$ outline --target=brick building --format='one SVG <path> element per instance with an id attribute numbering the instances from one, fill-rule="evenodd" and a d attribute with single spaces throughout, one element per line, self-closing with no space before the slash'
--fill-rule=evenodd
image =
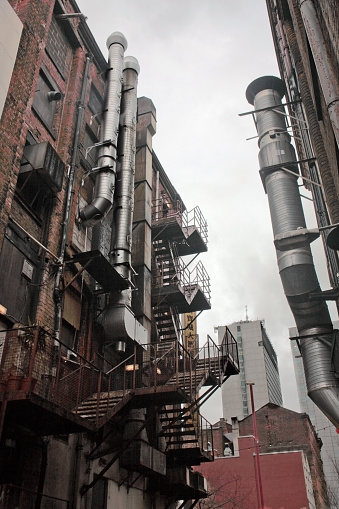
<path id="1" fill-rule="evenodd" d="M 152 149 L 152 139 L 156 131 L 156 110 L 150 98 L 137 98 L 138 60 L 123 55 L 128 42 L 119 31 L 108 37 L 108 65 L 74 0 L 28 0 L 7 2 L 23 28 L 0 122 L 0 437 L 0 505 L 6 509 L 69 508 L 171 508 L 182 502 L 207 497 L 203 477 L 189 468 L 213 458 L 211 425 L 200 414 L 201 403 L 228 377 L 238 372 L 236 343 L 228 329 L 219 348 L 210 339 L 197 351 L 197 337 L 191 344 L 184 340 L 180 317 L 193 321 L 195 313 L 210 308 L 209 276 L 200 262 L 188 268 L 181 257 L 207 251 L 207 224 L 198 206 L 189 212 Z M 203 398 L 197 397 L 202 386 L 207 388 Z"/>
<path id="2" fill-rule="evenodd" d="M 327 495 L 320 453 L 321 444 L 307 415 L 294 412 L 270 403 L 256 411 L 256 417 L 260 459 L 260 466 L 265 507 L 270 508 L 298 509 L 302 507 L 313 508 L 323 508 L 328 507 Z M 213 426 L 213 432 L 216 461 L 212 464 L 206 464 L 196 468 L 208 479 L 210 492 L 217 503 L 226 502 L 219 507 L 234 507 L 235 502 L 243 509 L 257 507 L 258 477 L 255 460 L 255 446 L 252 415 L 240 421 L 233 419 L 232 428 L 223 418 Z M 201 502 L 201 507 L 209 507 L 209 498 L 205 502 Z"/>

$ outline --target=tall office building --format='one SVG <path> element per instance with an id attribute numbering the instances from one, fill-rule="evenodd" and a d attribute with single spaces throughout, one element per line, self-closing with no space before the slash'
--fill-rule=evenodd
<path id="1" fill-rule="evenodd" d="M 229 325 L 228 328 L 236 339 L 238 344 L 239 361 L 240 371 L 239 376 L 233 377 L 228 381 L 227 390 L 222 389 L 223 416 L 230 423 L 232 417 L 236 416 L 240 420 L 251 414 L 251 404 L 249 390 L 246 382 L 254 382 L 255 406 L 258 409 L 269 402 L 282 406 L 282 397 L 278 364 L 276 353 L 268 336 L 262 320 L 255 321 L 245 321 L 235 322 Z M 218 342 L 222 340 L 226 326 L 220 326 L 215 329 L 218 333 Z"/>
<path id="2" fill-rule="evenodd" d="M 308 396 L 307 391 L 303 363 L 296 337 L 297 335 L 297 329 L 294 327 L 289 329 L 289 333 L 291 340 L 291 346 L 298 393 L 299 402 L 301 411 L 308 414 L 316 432 L 322 441 L 321 456 L 326 483 L 330 501 L 332 503 L 331 507 L 338 507 L 334 504 L 339 498 L 338 472 L 339 462 L 339 437 L 334 426 L 312 401 Z"/>

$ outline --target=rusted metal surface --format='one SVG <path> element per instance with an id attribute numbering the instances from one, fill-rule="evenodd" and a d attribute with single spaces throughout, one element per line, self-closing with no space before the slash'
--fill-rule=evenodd
<path id="1" fill-rule="evenodd" d="M 17 404 L 15 415 L 30 424 L 26 416 L 31 416 L 34 423 L 40 414 L 41 433 L 55 433 L 59 425 L 66 433 L 68 420 L 70 429 L 75 430 L 83 427 L 95 431 L 120 412 L 131 407 L 151 406 L 162 407 L 165 401 L 168 406 L 186 405 L 180 418 L 190 419 L 190 433 L 194 431 L 195 435 L 191 442 L 183 427 L 179 443 L 174 443 L 172 438 L 168 450 L 189 448 L 192 450 L 182 453 L 184 457 L 191 454 L 194 448 L 206 451 L 210 424 L 199 415 L 199 390 L 204 386 L 220 386 L 227 377 L 238 372 L 238 358 L 236 341 L 227 328 L 221 345 L 216 345 L 210 337 L 197 353 L 195 348 L 190 352 L 176 341 L 161 342 L 147 345 L 147 355 L 139 352 L 136 347 L 133 353 L 106 373 L 97 366 L 73 351 L 72 360 L 67 359 L 63 354 L 65 346 L 42 327 L 25 327 L 7 331 L 0 368 L 0 399 L 10 405 Z M 167 420 L 167 425 L 175 425 L 177 419 Z M 49 420 L 51 427 L 55 420 L 55 426 L 48 429 Z"/>

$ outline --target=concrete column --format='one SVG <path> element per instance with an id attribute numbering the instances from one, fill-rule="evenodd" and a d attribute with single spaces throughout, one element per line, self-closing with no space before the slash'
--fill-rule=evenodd
<path id="1" fill-rule="evenodd" d="M 152 138 L 156 131 L 156 110 L 151 100 L 145 97 L 138 98 L 138 120 L 136 138 L 135 186 L 132 244 L 132 265 L 137 274 L 135 278 L 136 282 L 137 290 L 133 292 L 132 300 L 134 312 L 136 317 L 149 332 L 149 337 L 151 337 L 151 273 L 152 251 L 151 226 L 152 193 L 153 181 L 152 158 Z"/>

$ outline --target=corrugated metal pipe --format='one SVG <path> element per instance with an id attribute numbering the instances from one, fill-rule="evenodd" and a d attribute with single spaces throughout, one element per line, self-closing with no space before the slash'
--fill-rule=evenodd
<path id="1" fill-rule="evenodd" d="M 249 103 L 254 105 L 256 123 L 259 139 L 259 161 L 261 178 L 268 197 L 279 271 L 285 293 L 296 323 L 300 338 L 300 344 L 309 396 L 328 418 L 339 428 L 339 384 L 335 375 L 332 361 L 334 337 L 332 333 L 333 328 L 326 302 L 322 301 L 310 300 L 310 293 L 321 292 L 313 261 L 310 244 L 319 235 L 318 230 L 307 230 L 297 181 L 299 172 L 295 152 L 288 133 L 282 101 L 285 91 L 284 84 L 278 77 L 264 76 L 252 82 L 246 90 L 246 97 Z"/>
<path id="2" fill-rule="evenodd" d="M 116 187 L 114 197 L 113 219 L 111 245 L 111 263 L 115 268 L 124 278 L 131 279 L 131 259 L 132 227 L 134 203 L 134 188 L 135 166 L 136 140 L 137 106 L 137 86 L 138 74 L 140 70 L 138 62 L 134 57 L 126 57 L 124 60 L 123 83 L 119 131 Z M 131 305 L 131 292 L 128 290 L 123 292 L 121 297 L 124 304 Z"/>
<path id="3" fill-rule="evenodd" d="M 109 54 L 105 98 L 105 104 L 103 114 L 97 165 L 94 169 L 97 173 L 93 198 L 92 202 L 85 207 L 80 212 L 80 218 L 85 226 L 92 226 L 106 215 L 112 207 L 115 184 L 117 145 L 120 111 L 123 63 L 124 53 L 127 47 L 127 41 L 123 34 L 119 32 L 114 32 L 107 38 L 107 46 Z"/>
<path id="4" fill-rule="evenodd" d="M 132 272 L 131 259 L 132 227 L 134 203 L 134 188 L 137 114 L 137 85 L 139 69 L 138 61 L 133 57 L 125 57 L 124 62 L 123 80 L 119 129 L 119 135 L 117 149 L 117 165 L 116 186 L 114 196 L 114 202 L 110 260 L 113 267 L 126 279 L 131 280 Z M 108 342 L 112 338 L 118 351 L 124 351 L 126 347 L 126 340 L 131 339 L 145 345 L 147 341 L 147 332 L 135 318 L 130 308 L 131 304 L 131 283 L 128 289 L 110 296 L 110 303 L 103 313 L 102 322 Z"/>

